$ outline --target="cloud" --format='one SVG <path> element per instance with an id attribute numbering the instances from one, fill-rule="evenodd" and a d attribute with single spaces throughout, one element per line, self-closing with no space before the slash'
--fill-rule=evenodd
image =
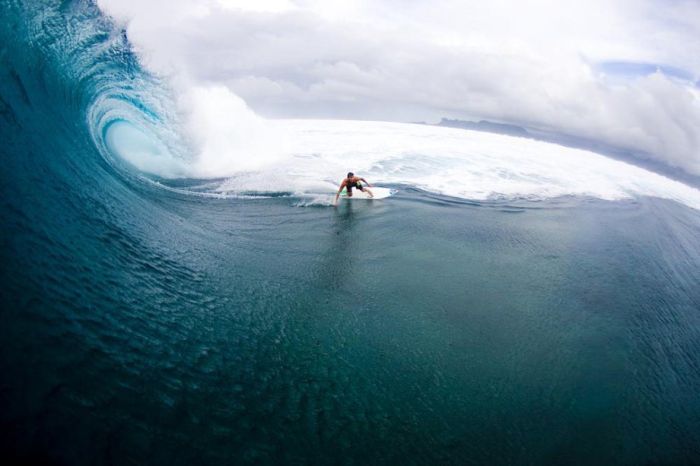
<path id="1" fill-rule="evenodd" d="M 178 76 L 200 83 L 226 86 L 264 116 L 279 117 L 384 119 L 404 121 L 437 119 L 441 116 L 490 119 L 570 134 L 629 149 L 694 174 L 700 174 L 700 93 L 696 84 L 700 75 L 700 5 L 693 1 L 594 0 L 590 2 L 537 0 L 526 2 L 496 0 L 487 3 L 440 0 L 431 3 L 411 1 L 269 1 L 264 3 L 235 0 L 138 2 L 134 0 L 99 0 L 100 8 L 128 25 L 127 33 L 147 66 L 159 73 Z M 603 66 L 607 63 L 627 63 L 627 67 Z"/>

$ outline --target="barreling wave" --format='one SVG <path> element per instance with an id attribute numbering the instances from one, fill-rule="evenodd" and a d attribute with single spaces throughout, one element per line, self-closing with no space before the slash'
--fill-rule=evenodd
<path id="1" fill-rule="evenodd" d="M 186 144 L 181 138 L 172 104 L 171 92 L 167 84 L 143 69 L 132 49 L 124 30 L 118 27 L 91 2 L 68 2 L 58 3 L 9 1 L 3 4 L 3 73 L 10 79 L 4 79 L 2 97 L 6 114 L 16 121 L 21 121 L 21 129 L 8 134 L 21 145 L 41 134 L 46 151 L 76 143 L 74 148 L 66 152 L 80 170 L 90 170 L 87 166 L 96 155 L 114 169 L 116 174 L 129 176 L 155 173 L 154 166 L 171 176 L 182 176 Z"/>

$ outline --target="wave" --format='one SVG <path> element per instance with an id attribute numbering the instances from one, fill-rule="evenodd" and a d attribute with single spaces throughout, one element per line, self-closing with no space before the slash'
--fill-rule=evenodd
<path id="1" fill-rule="evenodd" d="M 574 149 L 530 139 L 422 125 L 363 121 L 293 120 L 264 120 L 248 108 L 243 100 L 221 85 L 190 81 L 173 62 L 171 81 L 176 91 L 176 105 L 183 133 L 192 157 L 174 174 L 167 164 L 159 164 L 161 151 L 144 144 L 147 150 L 128 150 L 141 159 L 135 165 L 160 177 L 228 178 L 213 190 L 228 195 L 279 192 L 313 197 L 323 193 L 332 193 L 343 174 L 350 170 L 361 173 L 374 182 L 417 187 L 428 192 L 467 199 L 548 199 L 564 196 L 591 196 L 608 200 L 614 200 L 646 195 L 670 199 L 698 208 L 700 204 L 700 191 L 650 171 L 585 150 Z M 141 43 L 145 54 L 158 54 Z"/>
<path id="2" fill-rule="evenodd" d="M 256 115 L 243 100 L 221 85 L 193 82 L 175 71 L 170 76 L 157 76 L 143 66 L 124 29 L 102 13 L 96 5 L 76 2 L 49 7 L 39 2 L 5 3 L 6 17 L 16 18 L 3 26 L 6 55 L 4 61 L 12 79 L 6 81 L 22 90 L 5 89 L 2 96 L 8 114 L 39 98 L 43 110 L 52 117 L 41 124 L 54 126 L 49 144 L 57 144 L 56 139 L 75 140 L 71 127 L 86 130 L 94 149 L 86 159 L 97 153 L 119 178 L 153 181 L 185 193 L 243 197 L 253 195 L 298 195 L 316 198 L 324 193 L 331 194 L 346 171 L 356 171 L 374 183 L 416 187 L 427 192 L 466 199 L 545 199 L 574 195 L 612 200 L 641 196 L 668 198 L 700 210 L 700 191 L 650 171 L 588 151 L 523 138 L 424 125 L 365 121 L 313 120 L 267 120 Z M 43 82 L 43 92 L 20 83 Z M 36 62 L 45 62 L 42 70 L 37 77 Z M 78 162 L 89 172 L 84 159 Z M 29 48 L 34 54 L 22 53 Z"/>
<path id="3" fill-rule="evenodd" d="M 88 2 L 65 2 L 9 1 L 2 4 L 3 23 L 0 28 L 3 47 L 1 59 L 4 77 L 0 92 L 7 120 L 15 123 L 17 127 L 6 135 L 10 146 L 25 147 L 30 144 L 38 146 L 40 153 L 52 153 L 63 147 L 65 157 L 73 162 L 81 175 L 91 176 L 94 170 L 91 164 L 106 162 L 121 174 L 131 175 L 154 171 L 155 165 L 152 160 L 156 154 L 162 155 L 173 167 L 182 166 L 187 155 L 174 113 L 168 108 L 172 99 L 167 84 L 142 68 L 128 41 L 125 32 L 103 15 L 96 5 Z M 152 148 L 142 158 L 124 149 L 123 143 L 138 149 Z M 170 175 L 181 175 L 186 172 L 170 168 Z M 158 170 L 168 170 L 166 163 L 158 163 Z M 133 136 L 131 143 L 124 142 L 129 138 L 118 137 L 126 134 Z"/>

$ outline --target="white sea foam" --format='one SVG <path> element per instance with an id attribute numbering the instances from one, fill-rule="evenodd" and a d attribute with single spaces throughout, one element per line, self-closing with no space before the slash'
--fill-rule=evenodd
<path id="1" fill-rule="evenodd" d="M 272 128 L 273 124 L 255 114 L 241 99 L 222 85 L 185 87 L 182 95 L 177 102 L 184 124 L 185 137 L 195 155 L 190 162 L 190 176 L 202 178 L 215 178 L 245 171 L 263 170 L 285 156 L 283 147 L 282 132 Z"/>
<path id="2" fill-rule="evenodd" d="M 650 196 L 671 199 L 695 208 L 700 208 L 700 190 L 642 168 L 592 152 L 529 139 L 472 131 L 422 125 L 379 122 L 314 120 L 281 120 L 270 122 L 287 137 L 286 154 L 262 170 L 241 172 L 232 176 L 217 189 L 224 192 L 285 191 L 300 193 L 334 192 L 339 181 L 349 169 L 375 183 L 406 184 L 428 191 L 468 199 L 487 199 L 497 197 L 542 199 L 568 195 L 590 196 L 608 200 L 615 200 L 639 196 Z"/>
<path id="3" fill-rule="evenodd" d="M 196 153 L 189 162 L 170 156 L 164 146 L 128 124 L 115 124 L 108 134 L 108 143 L 115 153 L 140 170 L 167 178 L 228 178 L 212 191 L 233 194 L 289 192 L 299 195 L 308 194 L 333 193 L 345 173 L 350 170 L 362 175 L 372 183 L 405 184 L 431 192 L 468 199 L 511 198 L 528 198 L 543 199 L 569 195 L 589 196 L 609 200 L 643 196 L 666 198 L 700 209 L 700 190 L 642 168 L 592 152 L 524 138 L 424 125 L 378 122 L 323 120 L 275 120 L 226 118 L 225 108 L 230 104 L 216 90 L 193 94 L 203 100 L 193 104 L 196 109 L 189 117 L 189 129 Z"/>
<path id="4" fill-rule="evenodd" d="M 242 100 L 223 87 L 193 87 L 185 89 L 178 103 L 191 155 L 187 160 L 171 155 L 166 146 L 152 134 L 126 123 L 115 123 L 107 132 L 107 143 L 112 151 L 139 170 L 166 178 L 228 178 L 211 190 L 218 193 L 237 195 L 288 192 L 300 195 L 332 194 L 346 171 L 354 171 L 374 183 L 405 184 L 431 192 L 463 198 L 480 200 L 492 198 L 528 198 L 543 199 L 569 195 L 589 196 L 610 200 L 642 196 L 651 196 L 669 199 L 700 209 L 700 190 L 642 168 L 592 152 L 529 139 L 481 132 L 424 125 L 367 121 L 319 120 L 266 120 L 253 113 Z"/>

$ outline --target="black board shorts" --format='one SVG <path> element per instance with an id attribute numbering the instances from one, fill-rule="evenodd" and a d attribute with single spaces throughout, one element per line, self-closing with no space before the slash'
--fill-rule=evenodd
<path id="1" fill-rule="evenodd" d="M 360 191 L 364 191 L 364 189 L 361 183 L 357 182 L 355 183 L 353 183 L 347 186 L 347 191 L 350 193 L 353 187 L 358 189 Z"/>

